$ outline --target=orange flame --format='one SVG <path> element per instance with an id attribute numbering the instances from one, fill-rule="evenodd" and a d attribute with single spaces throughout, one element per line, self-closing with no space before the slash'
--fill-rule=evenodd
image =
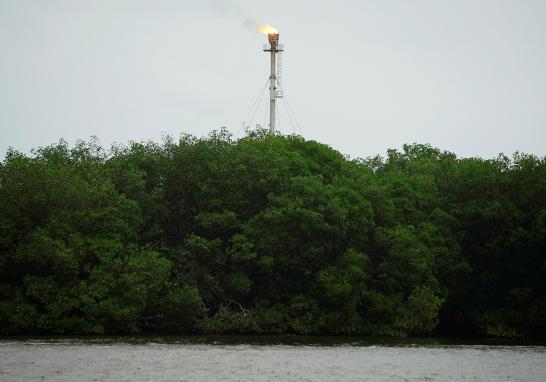
<path id="1" fill-rule="evenodd" d="M 266 34 L 279 34 L 279 31 L 275 28 L 269 25 L 256 25 L 256 27 L 261 33 Z"/>

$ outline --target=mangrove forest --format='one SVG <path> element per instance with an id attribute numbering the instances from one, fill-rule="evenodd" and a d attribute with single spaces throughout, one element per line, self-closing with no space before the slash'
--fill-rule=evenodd
<path id="1" fill-rule="evenodd" d="M 29 334 L 214 333 L 235 334 L 377 335 L 384 336 L 434 335 L 472 335 L 537 338 L 546 336 L 546 158 L 519 153 L 488 159 L 459 157 L 426 144 L 409 144 L 380 156 L 352 159 L 326 145 L 297 136 L 273 135 L 257 128 L 238 140 L 222 129 L 202 138 L 182 134 L 179 140 L 166 137 L 160 142 L 136 142 L 104 148 L 94 139 L 70 145 L 63 141 L 24 154 L 10 148 L 0 164 L 0 331 L 1 335 Z"/>

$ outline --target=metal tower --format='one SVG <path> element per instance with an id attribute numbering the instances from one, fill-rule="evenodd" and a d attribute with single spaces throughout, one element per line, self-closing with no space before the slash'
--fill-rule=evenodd
<path id="1" fill-rule="evenodd" d="M 279 37 L 279 33 L 269 33 L 268 36 L 269 45 L 265 44 L 263 50 L 266 52 L 270 52 L 271 57 L 270 70 L 270 84 L 269 88 L 270 98 L 270 112 L 269 127 L 270 133 L 275 133 L 276 129 L 275 123 L 276 107 L 276 98 L 282 98 L 282 92 L 277 91 L 277 85 L 278 81 L 277 74 L 277 55 L 284 51 L 284 46 L 278 44 Z"/>

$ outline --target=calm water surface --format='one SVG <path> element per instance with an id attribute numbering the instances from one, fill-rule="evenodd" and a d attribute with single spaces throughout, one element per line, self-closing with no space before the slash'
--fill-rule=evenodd
<path id="1" fill-rule="evenodd" d="M 311 338 L 286 336 L 288 337 L 155 337 L 49 338 L 0 338 L 0 381 L 309 381 L 546 381 L 546 346 L 539 344 L 506 343 L 480 340 L 473 341 L 428 339 L 406 339 L 402 340 L 374 338 L 359 339 L 351 338 Z"/>

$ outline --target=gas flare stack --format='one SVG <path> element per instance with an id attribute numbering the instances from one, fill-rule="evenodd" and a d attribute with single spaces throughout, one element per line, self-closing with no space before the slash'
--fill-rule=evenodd
<path id="1" fill-rule="evenodd" d="M 270 108 L 269 129 L 270 133 L 274 134 L 276 130 L 275 122 L 276 110 L 276 99 L 283 97 L 282 91 L 277 89 L 279 83 L 280 67 L 280 53 L 284 51 L 284 46 L 279 44 L 278 45 L 279 37 L 279 32 L 270 26 L 270 30 L 267 30 L 269 44 L 264 44 L 263 51 L 266 52 L 270 52 L 270 83 L 269 87 L 270 99 Z"/>

